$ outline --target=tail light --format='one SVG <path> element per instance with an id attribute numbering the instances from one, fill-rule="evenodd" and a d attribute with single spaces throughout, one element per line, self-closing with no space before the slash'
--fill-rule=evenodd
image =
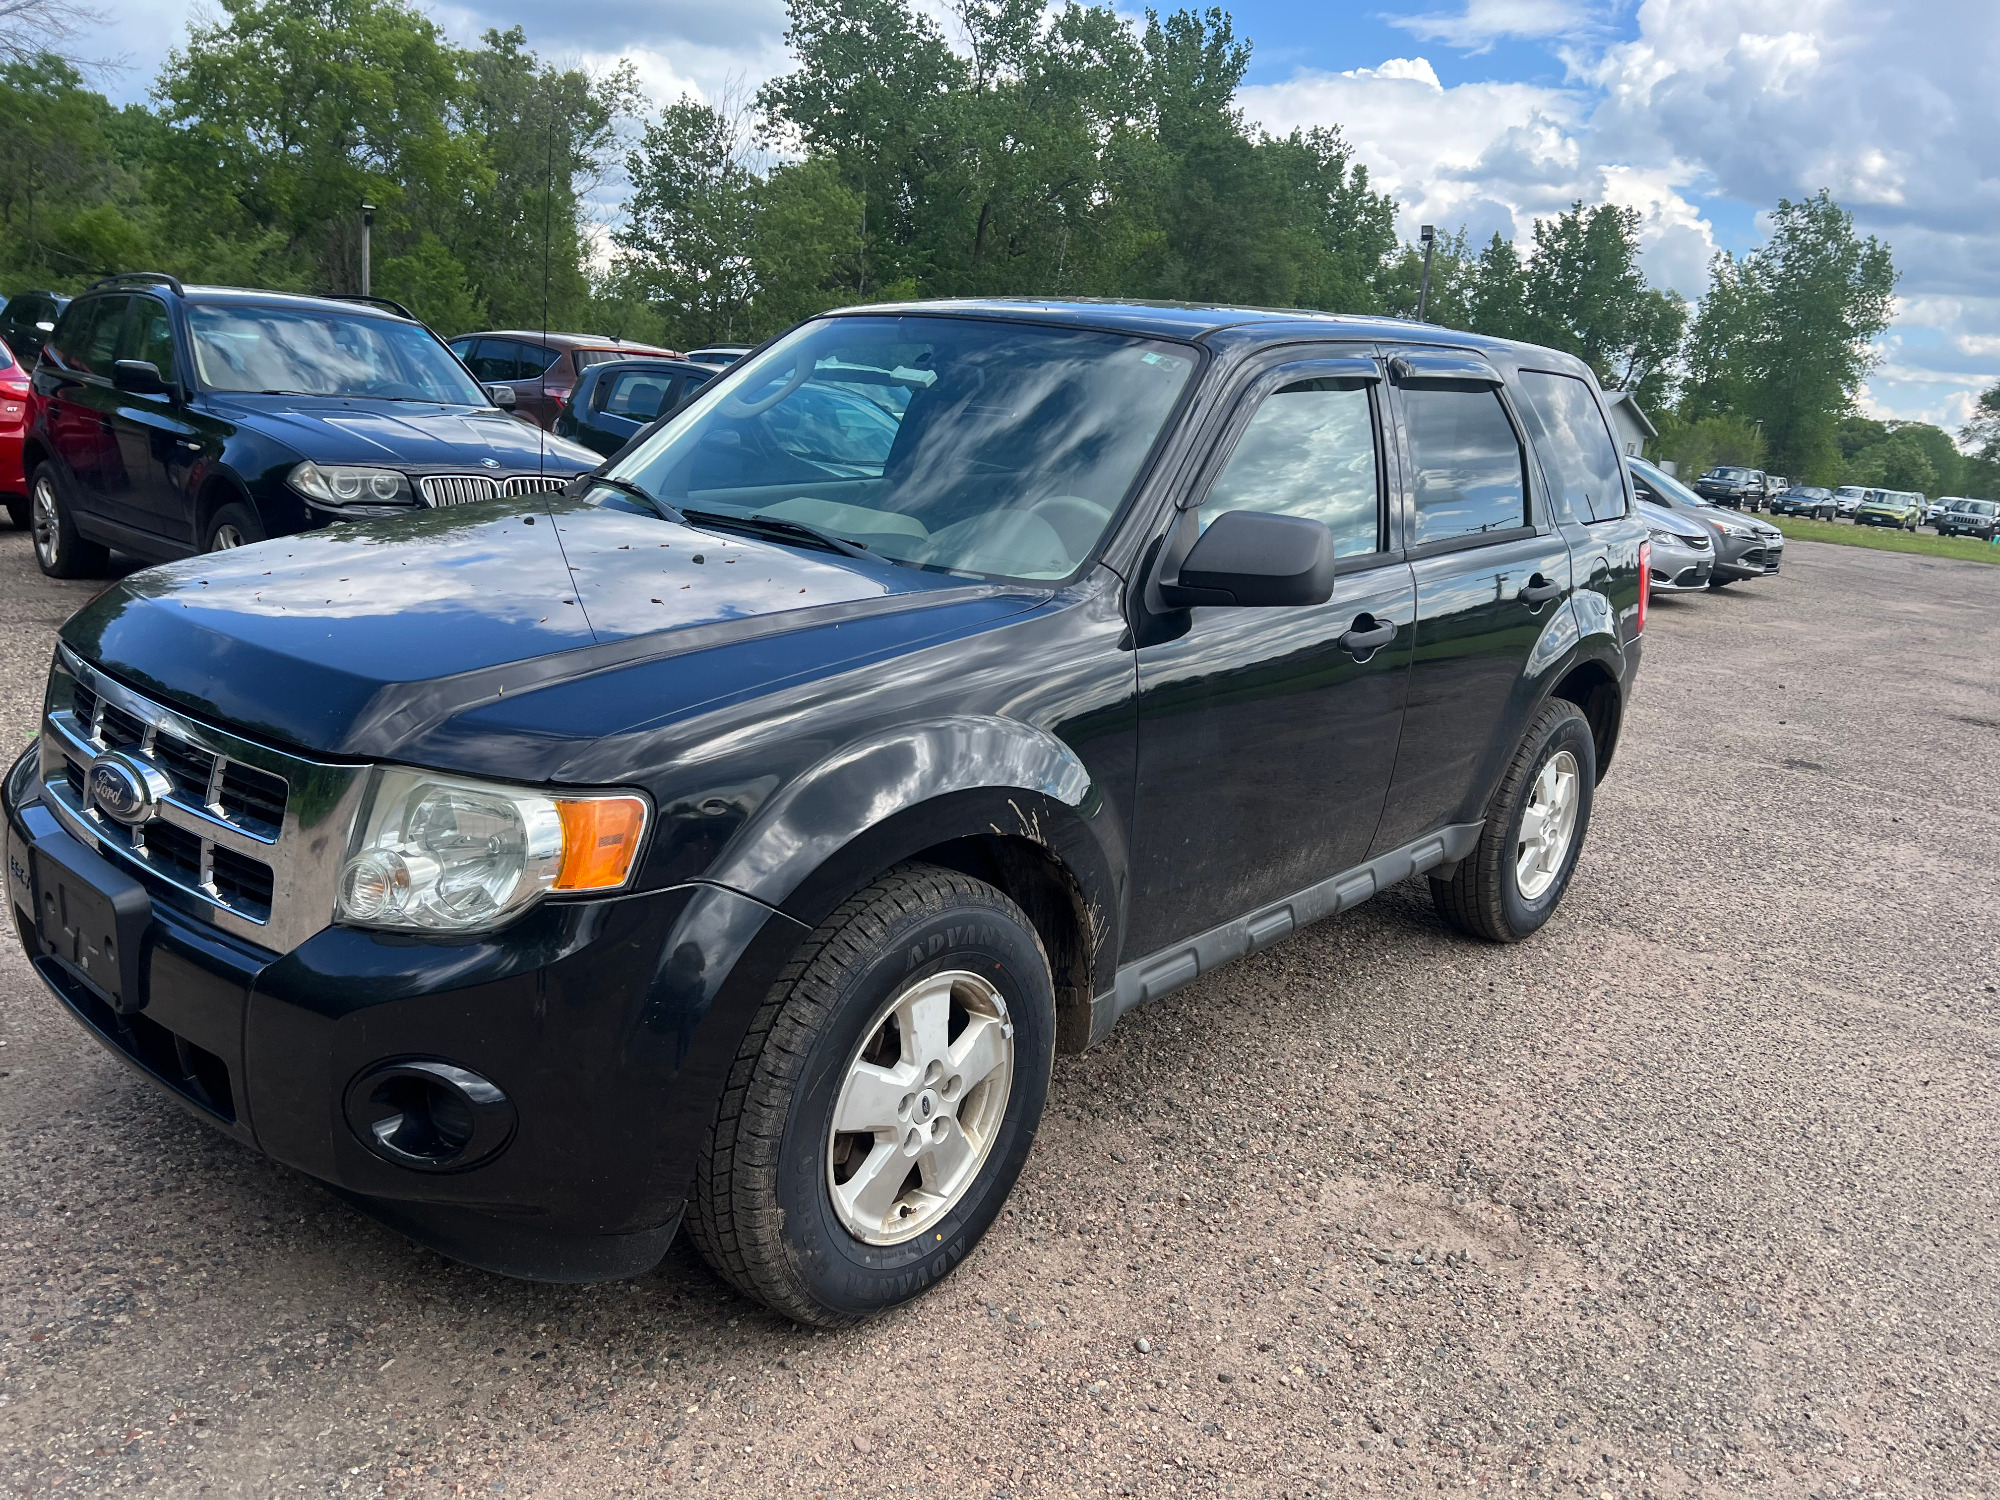
<path id="1" fill-rule="evenodd" d="M 574 387 L 566 386 L 545 386 L 543 392 L 544 396 L 554 402 L 558 409 L 566 405 Z"/>
<path id="2" fill-rule="evenodd" d="M 1639 587 L 1636 634 L 1643 634 L 1646 625 L 1650 590 L 1651 541 L 1641 541 L 1639 548 Z"/>

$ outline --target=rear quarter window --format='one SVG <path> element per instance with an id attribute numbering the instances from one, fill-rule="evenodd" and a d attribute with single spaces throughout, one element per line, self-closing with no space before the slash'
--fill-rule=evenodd
<path id="1" fill-rule="evenodd" d="M 1538 371 L 1523 371 L 1517 385 L 1543 426 L 1543 457 L 1572 514 L 1580 521 L 1595 522 L 1618 518 L 1626 513 L 1623 467 L 1613 439 L 1590 386 L 1578 377 Z"/>

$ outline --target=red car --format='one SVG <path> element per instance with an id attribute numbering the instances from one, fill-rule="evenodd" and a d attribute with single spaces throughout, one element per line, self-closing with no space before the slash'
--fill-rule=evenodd
<path id="1" fill-rule="evenodd" d="M 14 526 L 25 529 L 28 524 L 29 506 L 23 463 L 23 442 L 28 420 L 30 380 L 28 371 L 15 359 L 5 343 L 0 341 L 0 498 Z"/>

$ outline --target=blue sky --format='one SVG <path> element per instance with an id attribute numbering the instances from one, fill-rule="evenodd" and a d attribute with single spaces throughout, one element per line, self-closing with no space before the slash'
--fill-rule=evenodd
<path id="1" fill-rule="evenodd" d="M 1407 235 L 1421 222 L 1527 236 L 1535 219 L 1578 199 L 1615 201 L 1640 210 L 1647 274 L 1693 298 L 1701 293 L 1711 253 L 1755 248 L 1763 210 L 1826 187 L 1893 248 L 1902 271 L 1897 315 L 1862 397 L 1870 412 L 1960 425 L 1976 392 L 2000 379 L 2000 87 L 2000 0 L 1244 0 L 1228 7 L 1255 52 L 1240 104 L 1271 130 L 1335 123 L 1401 206 Z M 544 55 L 600 65 L 630 55 L 654 97 L 742 95 L 785 65 L 782 0 L 598 0 L 586 7 L 551 8 L 541 0 L 432 0 L 431 11 L 454 36 L 471 41 L 485 26 L 521 23 Z M 123 53 L 128 67 L 107 79 L 114 94 L 140 98 L 168 48 L 180 40 L 196 0 L 115 0 L 103 51 Z M 916 1 L 945 18 L 945 0 Z"/>

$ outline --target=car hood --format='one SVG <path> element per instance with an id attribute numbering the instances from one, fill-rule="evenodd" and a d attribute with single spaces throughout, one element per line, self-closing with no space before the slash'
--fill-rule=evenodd
<path id="1" fill-rule="evenodd" d="M 444 470 L 506 472 L 547 469 L 565 475 L 596 466 L 599 455 L 497 409 L 370 399 L 233 395 L 211 398 L 210 408 L 234 423 L 253 429 L 316 462 L 387 465 L 413 472 Z"/>
<path id="2" fill-rule="evenodd" d="M 732 691 L 754 690 L 758 671 L 778 678 L 843 659 L 865 634 L 878 652 L 899 629 L 911 640 L 1040 603 L 1051 590 L 1004 587 L 674 523 L 626 509 L 546 495 L 329 528 L 148 569 L 117 583 L 65 623 L 61 637 L 72 650 L 134 687 L 247 733 L 330 755 L 393 757 L 460 712 L 633 663 L 763 642 L 757 666 L 731 683 Z M 689 705 L 657 699 L 629 705 L 633 721 L 671 715 Z M 855 622 L 886 619 L 892 624 L 857 632 Z M 954 623 L 935 618 L 954 609 L 971 613 Z"/>

